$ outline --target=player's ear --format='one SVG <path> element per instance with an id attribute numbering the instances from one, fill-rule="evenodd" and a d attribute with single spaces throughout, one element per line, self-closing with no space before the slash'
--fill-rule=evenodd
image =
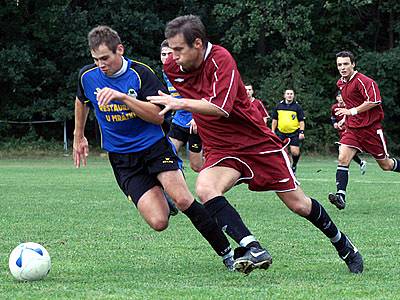
<path id="1" fill-rule="evenodd" d="M 118 44 L 116 51 L 117 54 L 122 55 L 124 54 L 124 46 L 122 44 Z"/>
<path id="2" fill-rule="evenodd" d="M 200 38 L 196 38 L 193 43 L 194 48 L 200 49 L 203 48 L 203 43 L 201 39 Z"/>

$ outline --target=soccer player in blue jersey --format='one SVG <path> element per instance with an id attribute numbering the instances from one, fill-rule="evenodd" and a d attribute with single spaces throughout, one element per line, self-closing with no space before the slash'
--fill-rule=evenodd
<path id="1" fill-rule="evenodd" d="M 200 171 L 203 164 L 202 142 L 197 132 L 197 126 L 192 117 L 192 113 L 184 110 L 177 110 L 173 116 L 168 136 L 176 148 L 177 152 L 179 152 L 180 148 L 188 143 L 189 151 L 189 159 L 191 168 L 196 172 Z M 168 41 L 164 40 L 161 45 L 161 62 L 164 64 L 168 57 L 172 52 L 172 48 L 169 48 Z M 176 90 L 165 74 L 163 72 L 163 78 L 167 85 L 170 94 L 176 98 L 181 98 L 181 95 Z"/>
<path id="2" fill-rule="evenodd" d="M 117 32 L 106 26 L 98 26 L 90 31 L 88 35 L 89 46 L 94 63 L 81 68 L 75 104 L 75 123 L 73 153 L 74 163 L 77 168 L 85 164 L 89 149 L 84 130 L 89 109 L 88 102 L 94 110 L 101 129 L 103 149 L 109 153 L 109 158 L 117 183 L 128 198 L 133 201 L 142 217 L 155 231 L 162 231 L 168 227 L 169 209 L 162 190 L 168 193 L 182 212 L 188 217 L 196 228 L 223 259 L 224 263 L 231 270 L 233 266 L 233 252 L 227 239 L 213 218 L 212 219 L 203 205 L 196 201 L 186 185 L 181 169 L 181 162 L 174 149 L 162 130 L 163 117 L 159 114 L 161 107 L 146 100 L 147 96 L 156 95 L 159 89 L 166 91 L 162 83 L 148 66 L 124 57 L 124 48 Z"/>

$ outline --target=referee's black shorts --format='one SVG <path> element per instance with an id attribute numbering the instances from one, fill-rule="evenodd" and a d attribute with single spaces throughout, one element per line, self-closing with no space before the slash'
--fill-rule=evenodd
<path id="1" fill-rule="evenodd" d="M 156 185 L 162 186 L 161 185 L 157 178 L 157 174 L 166 171 L 181 169 L 182 162 L 175 152 L 174 148 L 170 141 L 165 136 L 147 149 L 137 152 L 124 154 L 109 152 L 109 159 L 113 169 L 116 180 L 119 186 L 126 196 L 131 198 L 136 205 L 143 194 Z"/>
<path id="2" fill-rule="evenodd" d="M 290 133 L 283 133 L 278 130 L 275 131 L 276 135 L 283 141 L 289 138 L 290 140 L 290 141 L 289 145 L 294 146 L 300 147 L 301 142 L 299 138 L 299 130 L 294 131 L 296 132 Z"/>

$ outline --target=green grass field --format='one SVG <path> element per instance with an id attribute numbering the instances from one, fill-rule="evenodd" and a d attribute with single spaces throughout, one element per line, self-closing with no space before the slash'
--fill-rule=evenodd
<path id="1" fill-rule="evenodd" d="M 168 229 L 160 233 L 152 231 L 140 217 L 132 204 L 127 201 L 116 185 L 111 169 L 106 158 L 91 157 L 87 168 L 75 169 L 70 158 L 44 158 L 32 160 L 0 159 L 0 299 L 400 299 L 400 214 L 400 174 L 381 172 L 370 157 L 366 176 L 361 176 L 356 165 L 351 166 L 347 208 L 340 212 L 327 201 L 327 193 L 335 190 L 335 176 L 336 164 L 334 158 L 302 158 L 299 164 L 298 177 L 306 193 L 320 200 L 340 228 L 350 236 L 364 256 L 365 268 L 363 275 L 351 275 L 326 238 L 305 220 L 288 211 L 274 194 L 249 192 L 243 184 L 226 194 L 253 232 L 270 251 L 274 259 L 272 267 L 266 271 L 256 270 L 248 276 L 227 272 L 221 261 L 182 214 L 172 218 Z M 16 282 L 8 271 L 8 255 L 22 241 L 32 241 L 44 244 L 52 257 L 52 269 L 47 279 L 37 282 Z M 193 189 L 196 175 L 187 169 L 188 185 Z"/>

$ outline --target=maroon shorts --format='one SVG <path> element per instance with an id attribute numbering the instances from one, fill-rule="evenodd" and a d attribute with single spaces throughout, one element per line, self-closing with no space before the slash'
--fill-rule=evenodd
<path id="1" fill-rule="evenodd" d="M 238 154 L 230 156 L 225 153 L 219 152 L 208 153 L 203 168 L 204 169 L 216 166 L 221 166 L 233 168 L 241 173 L 241 177 L 237 183 L 244 183 L 248 184 L 249 189 L 255 191 L 267 191 L 284 192 L 294 190 L 296 190 L 298 184 L 290 167 L 290 161 L 284 148 L 275 152 L 271 152 L 262 154 Z"/>
<path id="2" fill-rule="evenodd" d="M 366 128 L 347 128 L 340 141 L 340 144 L 350 147 L 355 148 L 361 152 L 366 152 L 372 155 L 375 159 L 380 160 L 386 159 L 388 156 L 385 137 L 384 138 L 383 129 L 380 123 L 376 123 Z"/>

